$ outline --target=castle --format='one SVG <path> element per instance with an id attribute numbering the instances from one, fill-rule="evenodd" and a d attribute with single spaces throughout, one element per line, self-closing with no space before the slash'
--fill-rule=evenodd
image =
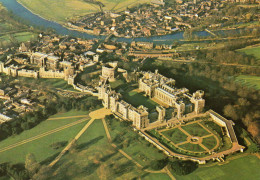
<path id="1" fill-rule="evenodd" d="M 175 79 L 167 78 L 159 74 L 157 70 L 156 69 L 155 73 L 150 72 L 146 72 L 142 73 L 143 77 L 139 79 L 139 90 L 140 90 L 145 93 L 145 95 L 149 97 L 159 101 L 167 106 L 175 108 L 175 115 L 173 115 L 179 119 L 185 115 L 192 114 L 197 114 L 202 113 L 205 105 L 205 100 L 202 98 L 204 94 L 204 92 L 200 90 L 194 93 L 192 94 L 194 95 L 189 94 L 189 90 L 185 88 L 178 89 L 174 87 L 175 83 Z"/>
<path id="2" fill-rule="evenodd" d="M 134 126 L 140 129 L 147 127 L 149 125 L 148 112 L 146 107 L 142 106 L 142 105 L 136 108 L 131 105 L 122 99 L 122 97 L 120 93 L 116 93 L 115 91 L 111 90 L 110 86 L 106 84 L 106 81 L 103 81 L 98 88 L 98 98 L 102 100 L 103 106 L 108 109 L 112 109 L 110 110 L 118 117 L 125 120 L 132 121 Z"/>
<path id="3" fill-rule="evenodd" d="M 192 96 L 186 88 L 178 89 L 174 87 L 175 83 L 175 79 L 168 78 L 160 74 L 156 71 L 155 73 L 149 72 L 140 72 L 144 76 L 139 79 L 139 90 L 145 93 L 145 95 L 156 100 L 162 102 L 159 104 L 164 104 L 164 106 L 157 106 L 156 109 L 158 113 L 158 122 L 165 122 L 165 106 L 174 108 L 174 112 L 172 118 L 180 119 L 184 116 L 196 115 L 202 113 L 205 105 L 205 100 L 201 97 L 203 97 L 204 93 L 203 91 L 196 91 Z M 149 126 L 150 121 L 148 117 L 149 116 L 148 109 L 142 105 L 138 107 L 134 107 L 130 104 L 123 100 L 122 95 L 114 91 L 110 87 L 107 83 L 107 81 L 111 80 L 111 76 L 105 76 L 107 80 L 104 80 L 103 70 L 102 73 L 100 84 L 98 88 L 98 98 L 102 100 L 104 107 L 111 110 L 116 116 L 124 120 L 132 121 L 134 126 L 139 129 L 145 128 Z"/>

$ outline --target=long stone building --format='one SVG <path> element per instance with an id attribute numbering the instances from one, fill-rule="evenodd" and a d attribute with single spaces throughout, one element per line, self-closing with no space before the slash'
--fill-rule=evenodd
<path id="1" fill-rule="evenodd" d="M 149 124 L 148 114 L 149 114 L 146 107 L 142 106 L 142 105 L 136 108 L 122 99 L 122 97 L 120 93 L 116 93 L 115 91 L 111 90 L 110 86 L 106 84 L 106 81 L 102 81 L 100 86 L 98 88 L 98 98 L 101 99 L 104 107 L 111 110 L 116 116 L 124 120 L 132 121 L 133 125 L 139 129 L 146 128 Z"/>

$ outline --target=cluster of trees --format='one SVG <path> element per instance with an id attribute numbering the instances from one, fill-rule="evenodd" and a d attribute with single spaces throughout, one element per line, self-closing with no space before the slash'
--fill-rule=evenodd
<path id="1" fill-rule="evenodd" d="M 223 50 L 219 50 L 217 51 L 209 51 L 206 53 L 206 57 L 203 59 L 206 60 L 206 61 L 211 63 L 228 64 L 233 64 L 250 65 L 260 65 L 260 62 L 254 57 L 246 56 L 242 54 L 234 52 L 235 51 Z"/>
<path id="2" fill-rule="evenodd" d="M 13 179 L 20 180 L 25 180 L 29 179 L 29 174 L 27 170 L 25 168 L 24 164 L 16 164 L 2 163 L 4 164 L 0 164 L 0 177 L 9 176 L 13 178 Z"/>
<path id="3" fill-rule="evenodd" d="M 198 52 L 197 56 L 198 62 L 183 64 L 171 62 L 165 62 L 159 65 L 156 63 L 145 63 L 142 68 L 144 70 L 152 70 L 159 69 L 159 72 L 168 77 L 174 77 L 177 81 L 177 85 L 181 87 L 186 87 L 192 91 L 199 89 L 205 90 L 206 105 L 208 109 L 213 109 L 222 114 L 234 120 L 239 124 L 247 128 L 251 135 L 260 141 L 259 125 L 260 113 L 260 92 L 253 88 L 247 87 L 235 82 L 235 77 L 241 74 L 248 75 L 260 75 L 260 68 L 256 66 L 244 66 L 223 65 L 219 63 L 224 61 L 220 57 L 224 58 L 228 61 L 236 61 L 229 55 L 226 59 L 224 55 L 230 53 L 223 50 L 218 53 L 212 52 Z M 214 59 L 216 63 L 206 63 L 200 62 L 207 60 L 207 57 Z M 248 57 L 242 56 L 241 58 L 241 62 L 245 62 Z M 241 56 L 234 53 L 234 52 L 230 52 L 234 57 Z"/>
<path id="4" fill-rule="evenodd" d="M 191 173 L 197 169 L 198 168 L 198 164 L 192 161 L 185 161 L 176 160 L 169 162 L 169 164 L 171 171 L 178 175 L 186 175 Z"/>

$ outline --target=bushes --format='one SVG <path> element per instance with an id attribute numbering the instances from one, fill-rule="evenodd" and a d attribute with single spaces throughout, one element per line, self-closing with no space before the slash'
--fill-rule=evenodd
<path id="1" fill-rule="evenodd" d="M 12 165 L 8 163 L 2 163 L 4 164 L 0 164 L 0 177 L 4 176 L 8 176 L 7 175 L 13 178 L 13 179 L 20 180 L 25 180 L 29 179 L 29 174 L 27 170 L 25 169 L 24 164 L 18 164 Z"/>
<path id="2" fill-rule="evenodd" d="M 198 168 L 198 164 L 192 161 L 186 161 L 174 160 L 176 161 L 171 161 L 169 164 L 170 168 L 172 172 L 178 175 L 186 175 L 191 173 Z"/>
<path id="3" fill-rule="evenodd" d="M 164 168 L 167 164 L 168 163 L 168 159 L 166 158 L 167 159 L 155 160 L 151 161 L 151 168 L 154 170 L 160 170 Z"/>

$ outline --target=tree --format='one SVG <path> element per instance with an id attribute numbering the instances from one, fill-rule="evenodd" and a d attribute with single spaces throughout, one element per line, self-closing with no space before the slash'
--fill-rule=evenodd
<path id="1" fill-rule="evenodd" d="M 30 153 L 26 156 L 25 164 L 25 168 L 29 173 L 31 177 L 37 172 L 40 166 L 41 165 L 37 162 L 35 157 L 34 154 Z"/>
<path id="2" fill-rule="evenodd" d="M 175 160 L 177 161 L 170 162 L 170 167 L 172 171 L 178 175 L 185 175 L 189 174 L 195 170 L 196 168 L 197 170 L 198 164 L 192 161 L 185 161 Z"/>
<path id="3" fill-rule="evenodd" d="M 253 121 L 252 114 L 248 114 L 250 113 L 246 114 L 246 115 L 242 120 L 243 124 L 248 127 L 249 124 Z"/>
<path id="4" fill-rule="evenodd" d="M 230 104 L 225 106 L 223 112 L 224 110 L 224 115 L 229 117 L 233 119 L 234 120 L 238 120 L 238 116 L 235 108 L 233 105 Z"/>
<path id="5" fill-rule="evenodd" d="M 247 131 L 248 129 L 248 133 L 249 131 L 251 135 L 255 138 L 259 137 L 260 135 L 260 122 L 256 122 L 258 121 L 254 122 L 251 122 L 249 125 Z"/>
<path id="6" fill-rule="evenodd" d="M 167 164 L 168 163 L 168 159 L 167 158 L 165 159 L 157 160 L 153 160 L 151 163 L 151 168 L 154 170 L 160 170 L 164 168 Z"/>

